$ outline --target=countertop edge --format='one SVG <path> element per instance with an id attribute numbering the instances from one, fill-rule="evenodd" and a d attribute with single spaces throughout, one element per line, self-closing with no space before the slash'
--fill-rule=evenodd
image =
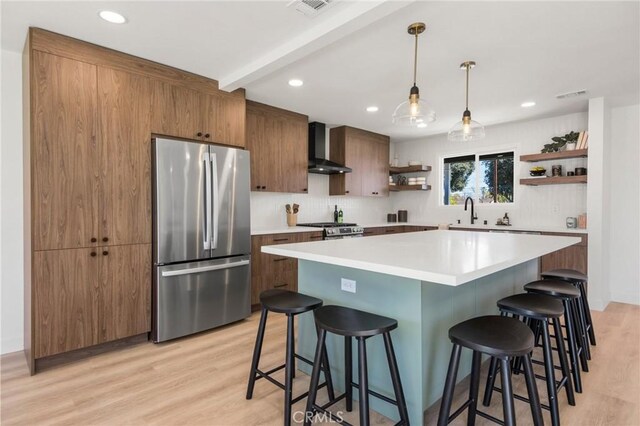
<path id="1" fill-rule="evenodd" d="M 267 228 L 263 229 L 251 230 L 251 236 L 262 235 L 279 234 L 292 233 L 315 232 L 322 232 L 323 228 L 310 227 L 306 227 L 296 226 L 297 227 L 279 228 Z"/>

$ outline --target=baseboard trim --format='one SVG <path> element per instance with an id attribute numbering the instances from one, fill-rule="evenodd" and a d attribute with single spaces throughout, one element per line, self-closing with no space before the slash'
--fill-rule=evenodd
<path id="1" fill-rule="evenodd" d="M 640 297 L 637 293 L 627 292 L 617 292 L 611 291 L 611 301 L 623 303 L 636 305 L 640 305 Z"/>
<path id="2" fill-rule="evenodd" d="M 23 351 L 24 349 L 24 343 L 22 337 L 15 337 L 13 338 L 3 339 L 0 344 L 0 355 L 3 355 L 16 352 Z"/>

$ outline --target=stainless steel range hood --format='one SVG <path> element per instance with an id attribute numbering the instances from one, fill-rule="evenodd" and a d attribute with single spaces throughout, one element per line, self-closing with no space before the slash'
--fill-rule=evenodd
<path id="1" fill-rule="evenodd" d="M 309 123 L 308 150 L 309 161 L 308 164 L 308 173 L 324 174 L 328 175 L 333 174 L 348 173 L 352 172 L 352 169 L 326 159 L 326 127 L 324 123 L 314 122 Z"/>

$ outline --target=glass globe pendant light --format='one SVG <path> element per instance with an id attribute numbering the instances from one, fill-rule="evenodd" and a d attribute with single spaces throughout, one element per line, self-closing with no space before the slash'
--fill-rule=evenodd
<path id="1" fill-rule="evenodd" d="M 435 113 L 425 102 L 420 99 L 419 90 L 416 84 L 418 46 L 418 35 L 425 31 L 426 27 L 425 23 L 413 23 L 407 28 L 408 33 L 415 36 L 414 63 L 414 72 L 413 85 L 410 90 L 409 99 L 401 103 L 395 110 L 392 117 L 393 123 L 400 126 L 422 128 L 427 127 L 428 123 L 435 121 L 436 117 Z"/>
<path id="2" fill-rule="evenodd" d="M 462 120 L 454 125 L 448 132 L 448 141 L 454 141 L 461 142 L 481 139 L 485 137 L 485 130 L 483 125 L 478 122 L 471 119 L 471 113 L 468 108 L 469 90 L 469 71 L 477 64 L 473 61 L 466 61 L 460 65 L 460 68 L 466 70 L 466 105 Z"/>

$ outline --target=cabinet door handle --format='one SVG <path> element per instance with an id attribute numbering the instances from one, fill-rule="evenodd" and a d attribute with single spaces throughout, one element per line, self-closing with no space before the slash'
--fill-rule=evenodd
<path id="1" fill-rule="evenodd" d="M 311 236 L 310 239 L 321 239 L 324 237 L 321 235 L 317 235 L 319 236 Z"/>
<path id="2" fill-rule="evenodd" d="M 285 257 L 283 258 L 273 259 L 274 262 L 279 262 L 284 261 L 290 259 Z"/>
<path id="3" fill-rule="evenodd" d="M 261 189 L 266 189 L 266 186 L 262 186 Z"/>
<path id="4" fill-rule="evenodd" d="M 289 238 L 278 238 L 276 239 L 272 240 L 275 242 L 289 241 Z"/>
<path id="5" fill-rule="evenodd" d="M 199 137 L 201 137 L 203 135 L 202 132 L 198 132 L 197 135 Z"/>
<path id="6" fill-rule="evenodd" d="M 97 238 L 93 237 L 90 239 L 90 242 L 94 243 L 97 242 Z"/>
<path id="7" fill-rule="evenodd" d="M 345 194 L 349 194 L 350 191 L 346 190 L 348 191 L 345 191 Z"/>
<path id="8" fill-rule="evenodd" d="M 90 255 L 92 257 L 94 257 L 98 254 L 95 252 L 91 252 Z"/>
<path id="9" fill-rule="evenodd" d="M 259 190 L 261 187 L 260 185 L 257 185 L 256 188 L 257 189 Z"/>
<path id="10" fill-rule="evenodd" d="M 281 283 L 283 284 L 274 284 L 274 288 L 278 288 L 285 287 L 288 285 L 285 283 Z"/>
<path id="11" fill-rule="evenodd" d="M 208 134 L 207 132 L 204 136 L 205 138 L 209 138 L 210 136 L 209 132 Z"/>
<path id="12" fill-rule="evenodd" d="M 109 240 L 109 238 L 107 237 L 103 237 L 102 241 L 104 242 L 108 242 Z"/>
<path id="13" fill-rule="evenodd" d="M 302 192 L 303 190 L 303 192 L 307 192 L 307 188 L 303 188 Z"/>
<path id="14" fill-rule="evenodd" d="M 108 251 L 104 251 L 102 252 L 103 256 L 106 256 L 110 253 Z"/>

